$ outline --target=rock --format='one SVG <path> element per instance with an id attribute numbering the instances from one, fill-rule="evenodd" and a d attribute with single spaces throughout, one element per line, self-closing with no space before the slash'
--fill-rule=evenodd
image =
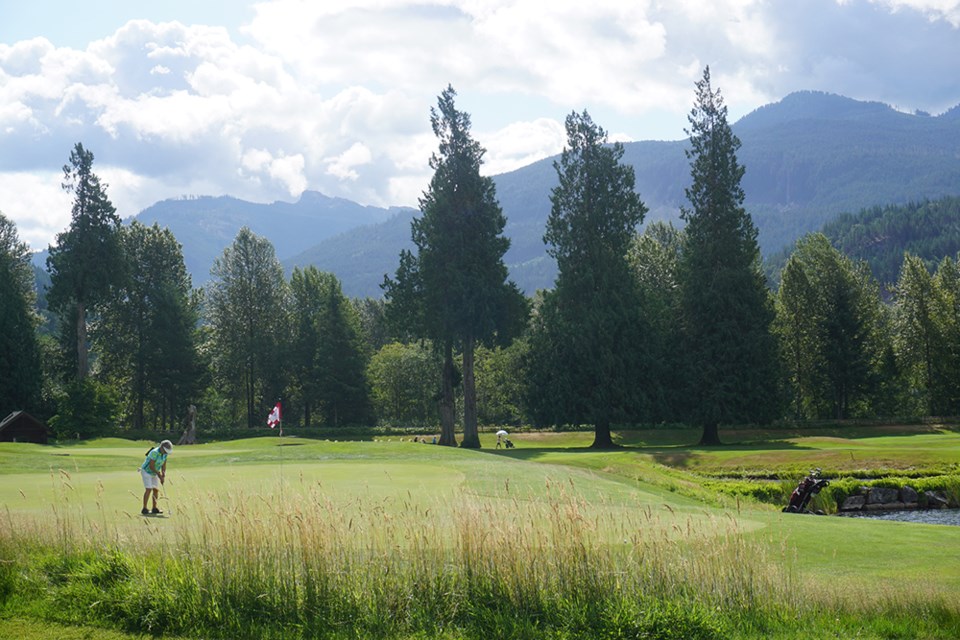
<path id="1" fill-rule="evenodd" d="M 880 505 L 882 510 L 893 511 L 898 511 L 905 510 L 907 505 L 902 502 L 892 502 L 890 503 L 884 503 Z"/>
<path id="2" fill-rule="evenodd" d="M 874 487 L 869 490 L 867 498 L 867 504 L 880 504 L 897 502 L 899 499 L 899 489 L 880 487 Z"/>
<path id="3" fill-rule="evenodd" d="M 923 493 L 926 498 L 928 508 L 943 508 L 948 507 L 949 501 L 944 493 L 940 492 L 927 490 Z"/>
<path id="4" fill-rule="evenodd" d="M 902 502 L 907 503 L 917 503 L 919 500 L 919 496 L 916 490 L 909 486 L 905 486 L 900 489 L 900 498 Z"/>
<path id="5" fill-rule="evenodd" d="M 862 495 L 854 495 L 845 499 L 840 509 L 842 511 L 853 511 L 862 509 L 866 503 L 866 497 Z"/>

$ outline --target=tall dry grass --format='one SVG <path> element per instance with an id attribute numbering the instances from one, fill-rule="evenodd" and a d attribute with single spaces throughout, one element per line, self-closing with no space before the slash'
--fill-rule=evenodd
<path id="1" fill-rule="evenodd" d="M 858 619 L 890 615 L 908 629 L 916 611 L 892 593 L 846 594 L 811 589 L 797 577 L 790 548 L 745 535 L 736 517 L 674 510 L 665 505 L 588 502 L 570 482 L 548 483 L 541 492 L 519 494 L 507 486 L 497 495 L 456 494 L 447 500 L 411 495 L 380 498 L 329 495 L 321 486 L 300 482 L 273 493 L 196 494 L 183 497 L 168 520 L 138 519 L 112 524 L 100 503 L 79 510 L 70 505 L 68 487 L 48 517 L 0 516 L 0 601 L 64 623 L 95 620 L 132 630 L 222 638 L 421 637 L 519 638 L 531 637 L 712 638 L 812 625 L 856 627 Z M 957 624 L 956 608 L 929 598 L 920 613 L 948 626 Z M 31 597 L 45 605 L 25 605 Z"/>

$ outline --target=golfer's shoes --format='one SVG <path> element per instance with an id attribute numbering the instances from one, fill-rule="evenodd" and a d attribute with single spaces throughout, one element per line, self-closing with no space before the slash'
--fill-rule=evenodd
<path id="1" fill-rule="evenodd" d="M 155 507 L 154 507 L 151 512 L 154 515 L 158 515 L 163 513 L 161 510 Z"/>

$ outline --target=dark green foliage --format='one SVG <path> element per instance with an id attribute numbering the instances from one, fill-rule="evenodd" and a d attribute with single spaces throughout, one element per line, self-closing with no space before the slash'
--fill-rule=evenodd
<path id="1" fill-rule="evenodd" d="M 70 381 L 65 388 L 63 397 L 57 399 L 58 413 L 48 423 L 58 439 L 64 440 L 75 439 L 86 439 L 98 436 L 117 427 L 119 412 L 119 400 L 114 389 L 90 378 L 83 378 Z"/>
<path id="2" fill-rule="evenodd" d="M 900 276 L 894 291 L 894 343 L 897 359 L 909 387 L 913 390 L 912 405 L 906 408 L 920 415 L 950 415 L 960 410 L 960 274 L 956 261 L 948 257 L 941 262 L 932 277 L 921 258 L 908 254 L 904 258 Z"/>
<path id="3" fill-rule="evenodd" d="M 431 109 L 431 124 L 439 143 L 439 151 L 431 157 L 430 166 L 435 172 L 420 202 L 422 216 L 411 221 L 411 236 L 417 252 L 402 251 L 395 279 L 385 278 L 384 289 L 399 334 L 431 339 L 445 356 L 441 376 L 441 444 L 454 445 L 453 348 L 459 347 L 463 357 L 464 436 L 463 447 L 479 447 L 473 362 L 476 345 L 496 338 L 505 339 L 516 329 L 525 306 L 519 290 L 507 280 L 507 270 L 502 258 L 510 243 L 502 234 L 506 221 L 498 204 L 493 181 L 479 173 L 485 151 L 471 136 L 469 115 L 456 109 L 454 88 L 449 87 L 439 96 L 437 109 Z"/>
<path id="4" fill-rule="evenodd" d="M 683 344 L 680 287 L 680 268 L 685 240 L 683 232 L 666 223 L 657 222 L 647 226 L 644 232 L 634 238 L 628 257 L 637 282 L 648 335 L 646 342 L 652 356 L 648 362 L 647 411 L 640 418 L 645 422 L 654 423 L 679 421 L 683 415 L 686 404 Z"/>
<path id="5" fill-rule="evenodd" d="M 594 447 L 611 448 L 610 424 L 632 419 L 641 411 L 649 354 L 643 346 L 644 333 L 638 293 L 627 257 L 630 243 L 647 210 L 634 189 L 634 170 L 620 163 L 624 150 L 621 144 L 607 145 L 606 133 L 585 113 L 571 113 L 566 120 L 567 144 L 559 161 L 553 163 L 560 183 L 551 194 L 552 207 L 544 240 L 560 271 L 553 291 L 545 293 L 532 331 L 529 371 L 539 399 L 532 403 L 539 422 L 558 424 L 586 422 L 595 425 Z"/>
<path id="6" fill-rule="evenodd" d="M 371 355 L 393 340 L 393 335 L 386 316 L 386 308 L 385 301 L 381 298 L 363 297 L 365 298 L 351 298 L 350 301 L 357 314 L 364 343 L 366 354 Z"/>
<path id="7" fill-rule="evenodd" d="M 777 330 L 780 336 L 784 365 L 792 391 L 794 416 L 805 418 L 833 418 L 842 419 L 872 414 L 871 397 L 877 385 L 887 343 L 885 332 L 885 312 L 880 302 L 878 287 L 863 262 L 858 265 L 832 247 L 823 234 L 813 234 L 801 240 L 782 273 L 782 280 L 777 299 Z"/>
<path id="8" fill-rule="evenodd" d="M 433 427 L 437 420 L 436 396 L 437 392 L 437 373 L 441 364 L 435 349 L 419 343 L 405 343 L 393 342 L 383 346 L 372 356 L 368 369 L 368 376 L 372 389 L 372 399 L 378 420 L 382 424 L 396 426 Z M 478 375 L 478 394 L 482 380 Z"/>
<path id="9" fill-rule="evenodd" d="M 110 298 L 102 305 L 101 320 L 92 333 L 100 360 L 103 375 L 120 389 L 132 429 L 143 429 L 149 419 L 165 428 L 175 428 L 186 413 L 186 408 L 199 394 L 202 370 L 197 351 L 196 325 L 198 320 L 198 300 L 192 295 L 190 278 L 186 271 L 179 245 L 170 230 L 133 223 L 119 230 L 124 269 Z"/>
<path id="10" fill-rule="evenodd" d="M 290 280 L 293 334 L 289 362 L 294 378 L 294 396 L 288 406 L 288 415 L 292 417 L 295 411 L 302 411 L 304 428 L 313 426 L 314 414 L 318 414 L 319 422 L 327 426 L 364 423 L 370 416 L 369 390 L 365 371 L 369 359 L 367 346 L 364 342 L 357 308 L 343 296 L 339 281 L 331 274 L 319 272 L 314 266 L 303 270 L 295 269 Z"/>
<path id="11" fill-rule="evenodd" d="M 852 259 L 866 261 L 875 277 L 886 290 L 897 282 L 905 252 L 921 259 L 931 272 L 944 257 L 955 256 L 960 252 L 960 197 L 947 197 L 936 200 L 926 200 L 900 205 L 877 206 L 854 213 L 843 213 L 822 227 L 822 231 L 833 246 Z M 773 255 L 767 260 L 767 272 L 775 278 L 793 250 L 793 246 Z"/>
<path id="12" fill-rule="evenodd" d="M 19 241 L 15 224 L 0 213 L 0 385 L 0 416 L 5 416 L 16 410 L 39 411 L 41 399 L 42 375 L 40 356 L 40 348 L 36 333 L 39 318 L 33 311 L 35 297 L 33 272 L 29 262 L 29 250 L 26 244 Z"/>
<path id="13" fill-rule="evenodd" d="M 284 348 L 288 334 L 288 287 L 271 244 L 244 227 L 231 246 L 226 249 L 213 267 L 206 314 L 212 329 L 213 363 L 216 378 L 232 401 L 245 404 L 245 410 L 235 417 L 244 421 L 248 427 L 260 426 L 286 386 L 287 366 Z"/>
<path id="14" fill-rule="evenodd" d="M 685 346 L 688 356 L 689 419 L 703 426 L 702 444 L 719 444 L 719 424 L 770 421 L 779 414 L 778 404 L 776 343 L 770 329 L 774 311 L 761 269 L 756 227 L 743 205 L 744 193 L 740 184 L 745 171 L 735 155 L 740 145 L 726 121 L 727 110 L 718 91 L 711 89 L 709 68 L 705 69 L 702 80 L 696 83 L 696 103 L 689 117 L 691 149 L 686 152 L 691 164 L 692 185 L 685 191 L 691 207 L 680 212 L 687 225 L 681 272 L 681 285 Z"/>
<path id="15" fill-rule="evenodd" d="M 106 187 L 92 171 L 93 155 L 78 142 L 70 154 L 69 163 L 63 167 L 64 176 L 63 189 L 74 194 L 71 223 L 68 230 L 57 235 L 57 244 L 50 248 L 47 265 L 51 275 L 51 286 L 46 296 L 50 309 L 62 315 L 69 313 L 74 316 L 68 320 L 75 326 L 77 375 L 82 378 L 89 374 L 87 334 L 87 314 L 108 296 L 123 268 L 118 233 L 120 222 L 115 209 L 106 194 Z"/>

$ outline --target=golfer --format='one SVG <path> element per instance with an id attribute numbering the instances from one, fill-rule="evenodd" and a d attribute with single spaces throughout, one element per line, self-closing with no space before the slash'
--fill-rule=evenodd
<path id="1" fill-rule="evenodd" d="M 143 515 L 158 514 L 162 513 L 157 504 L 160 487 L 165 482 L 166 466 L 166 460 L 173 447 L 172 443 L 168 440 L 163 440 L 158 446 L 150 449 L 147 453 L 140 470 L 145 490 L 143 497 L 143 507 L 141 512 Z M 152 492 L 152 511 L 148 511 L 147 504 Z"/>

